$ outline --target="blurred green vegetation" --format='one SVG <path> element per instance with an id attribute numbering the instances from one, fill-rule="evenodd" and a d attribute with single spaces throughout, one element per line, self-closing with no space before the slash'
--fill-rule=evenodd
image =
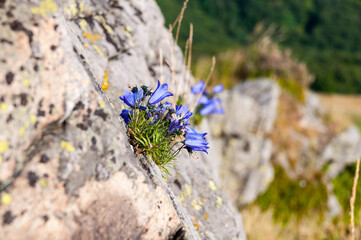
<path id="1" fill-rule="evenodd" d="M 345 170 L 334 179 L 333 180 L 334 192 L 343 209 L 344 216 L 343 219 L 346 223 L 350 223 L 350 214 L 349 216 L 350 208 L 350 200 L 352 193 L 352 189 L 354 178 L 356 167 L 356 163 L 354 163 Z M 355 213 L 355 222 L 356 224 L 360 221 L 359 217 L 361 204 L 360 198 L 361 200 L 361 191 L 360 182 L 356 190 Z"/>
<path id="2" fill-rule="evenodd" d="M 357 0 L 296 0 L 292 1 L 282 0 L 273 1 L 259 0 L 190 0 L 185 12 L 180 35 L 180 45 L 184 46 L 189 34 L 189 24 L 194 22 L 194 30 L 193 53 L 196 57 L 214 54 L 230 49 L 235 49 L 241 46 L 246 47 L 253 41 L 249 37 L 258 23 L 263 23 L 265 29 L 271 26 L 277 26 L 273 37 L 282 47 L 291 49 L 294 56 L 307 63 L 308 67 L 316 77 L 315 82 L 311 85 L 314 90 L 326 92 L 353 93 L 361 93 L 361 30 L 361 1 Z M 156 0 L 165 15 L 167 25 L 174 22 L 183 5 L 183 0 Z"/>
<path id="3" fill-rule="evenodd" d="M 305 217 L 310 215 L 319 217 L 321 222 L 327 207 L 327 190 L 324 184 L 322 184 L 321 179 L 317 178 L 307 183 L 306 180 L 302 180 L 304 185 L 303 186 L 299 180 L 293 180 L 289 179 L 284 170 L 280 167 L 275 166 L 275 177 L 273 181 L 265 192 L 257 198 L 256 203 L 260 206 L 263 211 L 272 208 L 274 209 L 273 214 L 275 220 L 280 221 L 285 224 L 293 218 L 294 218 L 298 221 Z"/>

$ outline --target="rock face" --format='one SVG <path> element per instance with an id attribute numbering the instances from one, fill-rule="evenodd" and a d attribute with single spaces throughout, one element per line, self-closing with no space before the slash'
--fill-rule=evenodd
<path id="1" fill-rule="evenodd" d="M 129 85 L 143 84 L 155 86 L 157 79 L 168 82 L 176 93 L 181 93 L 193 79 L 184 66 L 180 49 L 175 45 L 169 32 L 163 27 L 164 21 L 159 9 L 154 1 L 141 0 L 133 1 L 94 1 L 54 0 L 34 1 L 6 0 L 0 2 L 0 85 L 0 185 L 1 197 L 0 214 L 1 218 L 0 239 L 212 239 L 245 239 L 241 217 L 228 198 L 219 188 L 218 170 L 212 160 L 218 156 L 216 150 L 198 160 L 180 155 L 176 166 L 177 172 L 165 182 L 158 168 L 144 159 L 137 158 L 128 143 L 124 123 L 118 117 L 122 107 L 118 97 Z"/>
<path id="2" fill-rule="evenodd" d="M 269 135 L 273 127 L 277 112 L 280 89 L 274 81 L 267 79 L 258 79 L 253 81 L 249 81 L 236 86 L 230 90 L 224 92 L 221 96 L 225 110 L 225 114 L 221 116 L 213 116 L 210 122 L 214 137 L 219 140 L 223 150 L 221 154 L 223 159 L 221 170 L 222 177 L 222 186 L 236 204 L 242 206 L 254 201 L 258 195 L 266 190 L 269 184 L 273 180 L 274 174 L 274 170 L 271 163 L 272 145 Z"/>

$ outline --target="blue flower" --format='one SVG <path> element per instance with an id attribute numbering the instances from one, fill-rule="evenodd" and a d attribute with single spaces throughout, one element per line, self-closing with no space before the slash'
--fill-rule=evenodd
<path id="1" fill-rule="evenodd" d="M 162 113 L 169 109 L 170 109 L 172 104 L 168 102 L 163 103 L 165 104 L 159 104 L 157 108 L 157 112 L 160 113 Z"/>
<path id="2" fill-rule="evenodd" d="M 143 91 L 142 89 L 139 91 L 130 92 L 125 90 L 124 93 L 124 95 L 119 97 L 122 101 L 130 107 L 134 107 L 133 108 L 139 105 L 143 99 Z"/>
<path id="3" fill-rule="evenodd" d="M 213 93 L 218 93 L 222 92 L 224 88 L 223 85 L 224 84 L 219 84 L 215 86 L 212 90 Z"/>
<path id="4" fill-rule="evenodd" d="M 174 133 L 178 130 L 180 130 L 184 127 L 182 126 L 180 121 L 173 118 L 172 118 L 171 122 L 167 131 L 170 134 Z"/>
<path id="5" fill-rule="evenodd" d="M 190 152 L 195 151 L 202 151 L 208 153 L 207 150 L 209 147 L 208 148 L 208 143 L 205 138 L 205 137 L 207 133 L 198 133 L 193 129 L 189 127 L 188 126 L 185 136 L 186 140 L 184 142 L 188 151 Z"/>
<path id="6" fill-rule="evenodd" d="M 219 105 L 221 104 L 221 100 L 219 99 L 210 99 L 207 104 L 199 111 L 200 115 L 206 115 L 214 113 L 215 114 L 220 114 L 224 113 L 223 108 Z"/>
<path id="7" fill-rule="evenodd" d="M 149 100 L 148 103 L 152 105 L 157 103 L 161 101 L 165 98 L 174 95 L 170 92 L 168 92 L 168 86 L 169 85 L 165 84 L 160 85 L 160 83 L 158 80 L 158 85 L 156 90 L 154 91 Z"/>
<path id="8" fill-rule="evenodd" d="M 202 81 L 200 81 L 191 88 L 192 93 L 194 94 L 198 94 L 202 92 L 203 89 L 204 91 L 205 86 L 205 82 L 201 80 Z"/>
<path id="9" fill-rule="evenodd" d="M 210 100 L 209 101 L 208 97 L 203 95 L 204 96 L 201 96 L 198 102 L 198 104 L 206 105 Z"/>
<path id="10" fill-rule="evenodd" d="M 130 124 L 129 123 L 131 119 L 131 115 L 132 117 L 133 113 L 131 110 L 126 110 L 124 109 L 120 115 L 124 120 L 126 124 Z"/>
<path id="11" fill-rule="evenodd" d="M 176 104 L 176 108 L 175 113 L 178 118 L 189 119 L 192 115 L 193 113 L 189 111 L 189 106 L 181 106 L 183 105 L 177 106 Z"/>

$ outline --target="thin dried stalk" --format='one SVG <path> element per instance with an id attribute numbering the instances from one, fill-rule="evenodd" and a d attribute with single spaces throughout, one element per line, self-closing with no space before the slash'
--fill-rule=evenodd
<path id="1" fill-rule="evenodd" d="M 181 25 L 181 23 L 183 19 L 184 13 L 187 7 L 187 5 L 189 1 L 190 0 L 185 0 L 183 4 L 182 10 L 181 11 L 176 21 L 172 27 L 173 30 L 174 27 L 176 22 L 177 24 L 177 29 L 175 41 L 176 45 L 178 43 L 178 39 Z"/>
<path id="2" fill-rule="evenodd" d="M 185 77 L 186 75 L 185 83 L 185 87 L 183 87 L 183 98 L 184 100 L 188 92 L 188 90 L 190 87 L 190 79 L 191 71 L 192 53 L 193 35 L 193 24 L 190 24 L 190 30 L 189 37 L 187 41 L 185 53 L 185 62 L 186 68 Z"/>
<path id="3" fill-rule="evenodd" d="M 357 162 L 356 168 L 353 185 L 352 192 L 352 196 L 350 200 L 350 206 L 351 224 L 351 240 L 355 240 L 355 233 L 354 216 L 354 207 L 356 196 L 357 183 L 359 175 L 359 169 L 361 157 Z"/>

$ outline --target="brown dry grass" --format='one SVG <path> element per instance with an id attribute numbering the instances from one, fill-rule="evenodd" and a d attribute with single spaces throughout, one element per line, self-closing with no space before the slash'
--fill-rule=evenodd
<path id="1" fill-rule="evenodd" d="M 292 219 L 284 226 L 274 221 L 272 215 L 274 210 L 270 209 L 263 211 L 258 206 L 254 205 L 246 208 L 241 211 L 245 230 L 248 240 L 290 240 L 294 239 L 305 240 L 323 240 L 327 239 L 334 240 L 345 240 L 350 238 L 350 236 L 347 225 L 341 221 L 331 222 L 333 221 L 325 221 L 321 223 L 317 220 L 317 217 L 313 217 L 312 215 L 305 217 L 299 221 Z M 360 228 L 355 228 L 356 239 L 360 239 Z"/>
<path id="2" fill-rule="evenodd" d="M 320 99 L 322 104 L 329 113 L 331 120 L 337 122 L 341 127 L 345 128 L 354 123 L 356 117 L 361 118 L 361 95 L 352 95 L 330 94 L 319 94 Z"/>

